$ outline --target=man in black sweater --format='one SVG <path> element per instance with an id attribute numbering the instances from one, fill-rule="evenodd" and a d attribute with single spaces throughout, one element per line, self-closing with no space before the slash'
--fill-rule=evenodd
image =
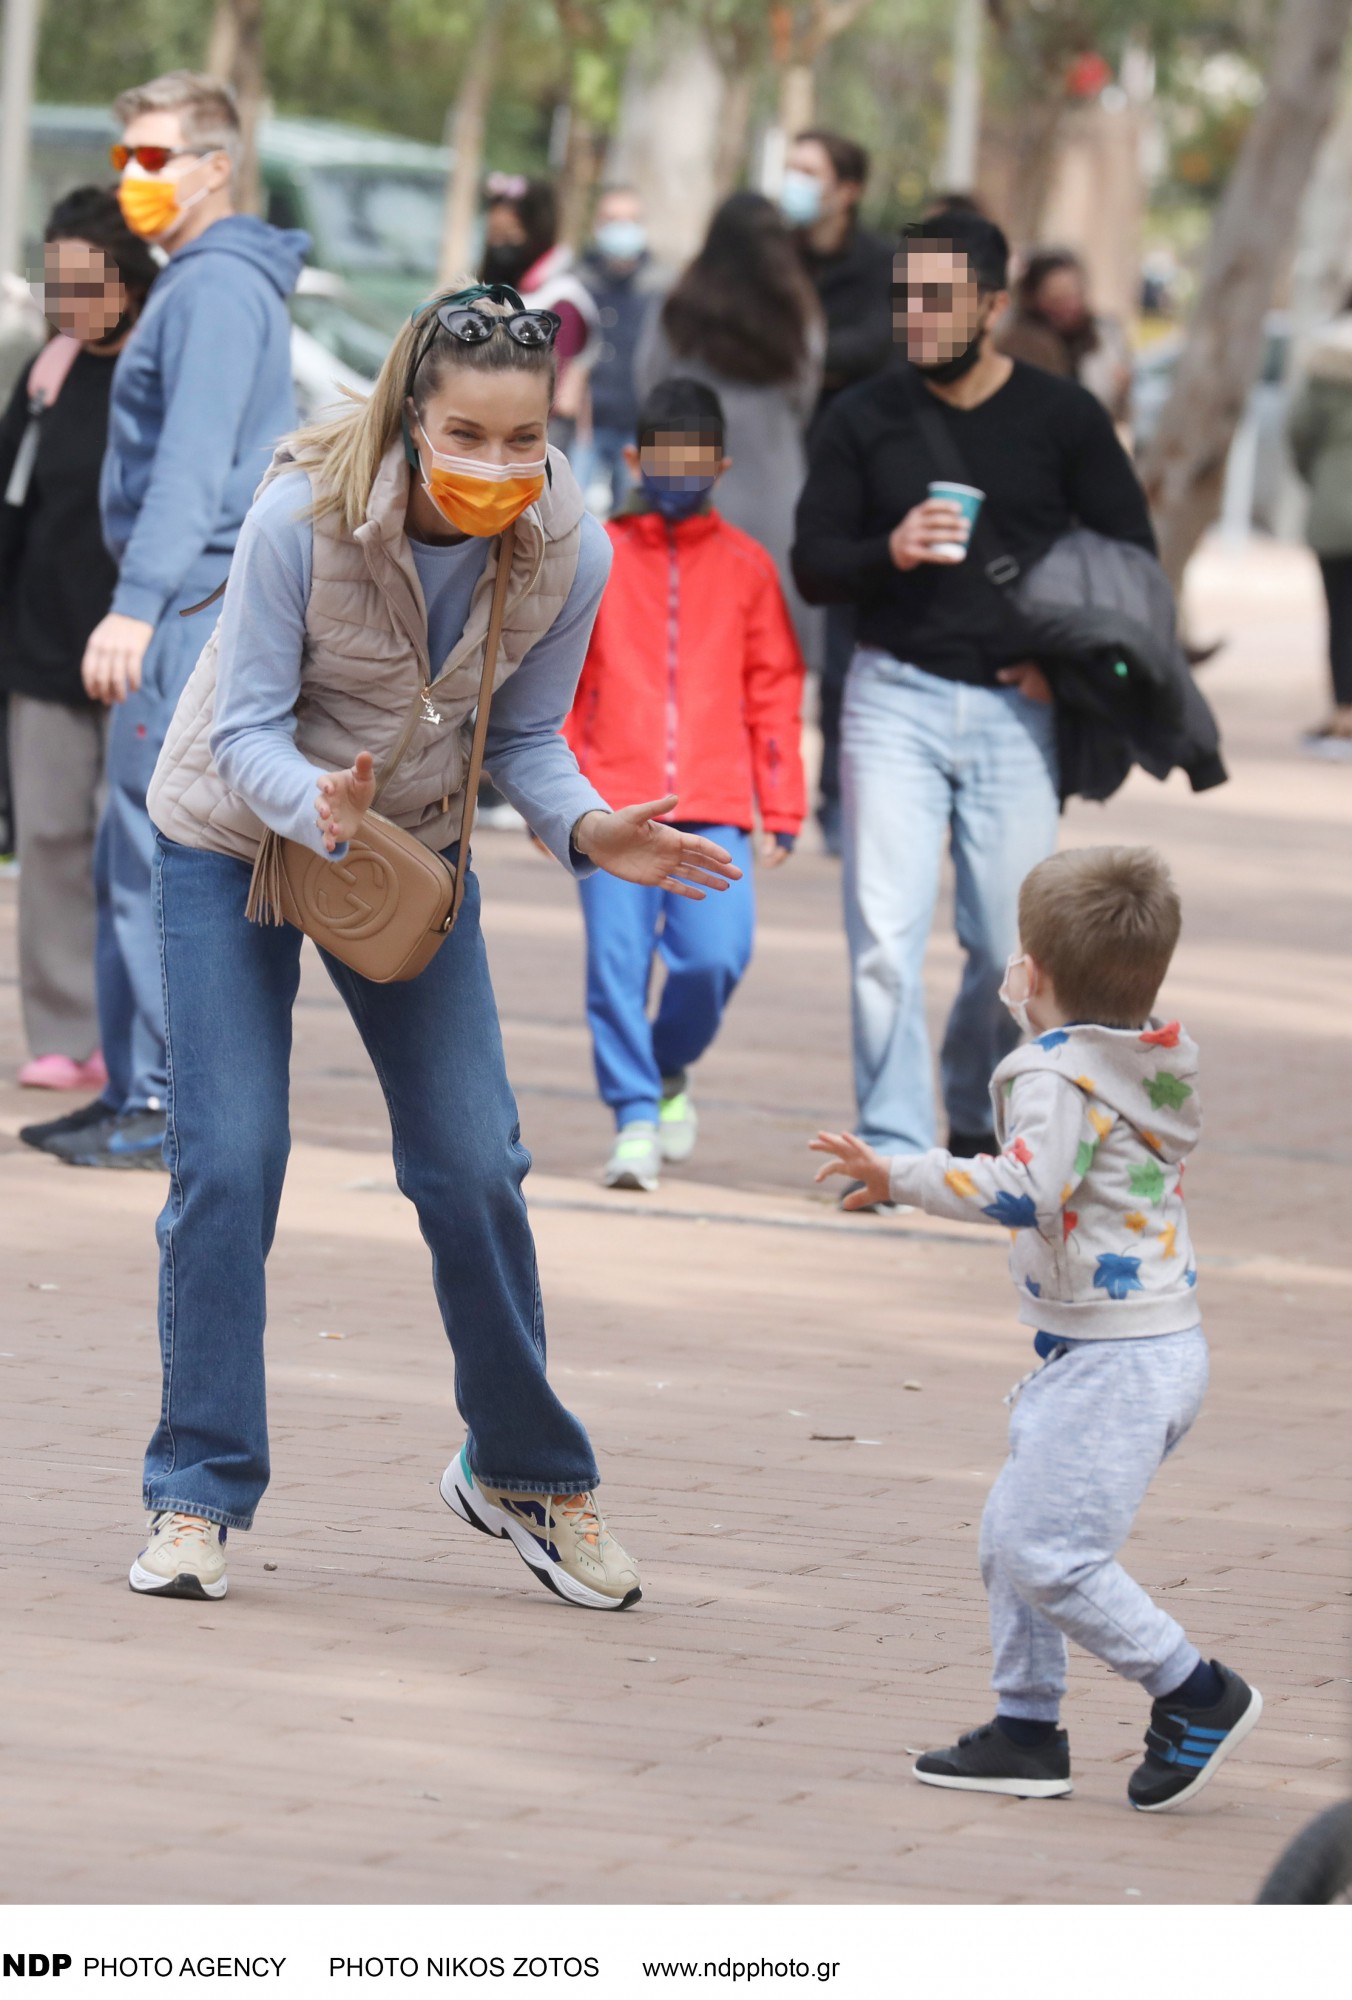
<path id="1" fill-rule="evenodd" d="M 815 129 L 799 133 L 788 151 L 780 199 L 786 218 L 793 224 L 801 258 L 819 297 L 826 323 L 827 339 L 822 386 L 813 420 L 816 427 L 836 395 L 888 365 L 893 359 L 891 316 L 892 242 L 858 224 L 858 212 L 870 171 L 869 155 L 859 143 L 831 131 Z M 845 676 L 855 640 L 855 612 L 852 604 L 837 602 L 827 606 L 819 689 L 819 721 L 822 739 L 818 816 L 829 852 L 840 852 L 839 744 L 840 712 Z"/>
<path id="2" fill-rule="evenodd" d="M 799 510 L 792 568 L 806 601 L 856 605 L 859 636 L 845 692 L 841 749 L 846 925 L 852 961 L 855 1074 L 860 1134 L 883 1153 L 918 1153 L 935 1144 L 935 1118 L 922 972 L 946 842 L 956 869 L 956 928 L 967 961 L 942 1048 L 941 1071 L 951 1150 L 966 1155 L 992 1149 L 988 1078 L 1019 1032 L 998 999 L 1005 958 L 1017 948 L 1017 892 L 1024 874 L 1054 847 L 1059 807 L 1053 704 L 1045 675 L 1023 656 L 1006 601 L 984 568 L 1001 551 L 1026 565 L 1075 523 L 1154 549 L 1144 495 L 1103 409 L 1084 388 L 998 354 L 990 333 L 1007 308 L 1007 241 L 983 216 L 948 214 L 910 228 L 897 256 L 893 322 L 908 363 L 838 397 L 817 431 Z M 956 504 L 929 496 L 931 481 L 961 479 L 984 496 L 964 559 L 965 517 Z M 935 463 L 919 417 L 932 409 L 949 436 L 947 463 Z"/>

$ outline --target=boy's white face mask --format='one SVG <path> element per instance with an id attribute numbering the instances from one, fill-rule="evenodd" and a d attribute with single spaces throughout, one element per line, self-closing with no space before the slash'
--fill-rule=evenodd
<path id="1" fill-rule="evenodd" d="M 998 991 L 999 998 L 1024 1034 L 1031 1035 L 1037 1031 L 1029 1016 L 1028 1008 L 1030 995 L 1026 992 L 1023 998 L 1016 999 L 1010 991 L 1016 968 L 1027 966 L 1026 955 L 1011 955 L 1007 963 L 1004 979 Z M 1027 974 L 1025 970 L 1023 983 L 1027 986 Z"/>

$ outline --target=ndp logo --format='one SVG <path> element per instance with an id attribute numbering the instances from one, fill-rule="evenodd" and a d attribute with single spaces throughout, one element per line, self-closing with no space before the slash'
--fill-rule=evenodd
<path id="1" fill-rule="evenodd" d="M 72 1966 L 72 1958 L 67 1954 L 27 1953 L 13 1953 L 5 1952 L 0 1960 L 0 1975 L 6 1978 L 17 1977 L 58 1977 Z"/>

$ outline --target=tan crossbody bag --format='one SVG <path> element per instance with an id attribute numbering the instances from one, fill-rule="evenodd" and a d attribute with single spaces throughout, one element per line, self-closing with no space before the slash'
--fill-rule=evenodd
<path id="1" fill-rule="evenodd" d="M 379 984 L 410 980 L 425 969 L 456 923 L 463 900 L 477 793 L 482 767 L 515 538 L 514 523 L 500 537 L 471 752 L 465 779 L 458 867 L 452 868 L 439 854 L 374 810 L 399 765 L 426 710 L 428 687 L 420 688 L 399 741 L 378 777 L 373 802 L 343 861 L 334 863 L 303 843 L 266 831 L 256 858 L 245 911 L 250 922 L 293 924 L 327 952 L 365 978 Z"/>

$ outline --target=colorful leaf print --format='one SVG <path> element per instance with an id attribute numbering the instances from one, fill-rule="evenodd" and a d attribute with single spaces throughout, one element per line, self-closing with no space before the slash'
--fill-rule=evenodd
<path id="1" fill-rule="evenodd" d="M 1139 1276 L 1140 1258 L 1104 1253 L 1099 1256 L 1094 1279 L 1094 1288 L 1103 1289 L 1112 1300 L 1123 1301 L 1132 1291 L 1144 1289 Z"/>
<path id="2" fill-rule="evenodd" d="M 1070 1037 L 1064 1030 L 1056 1029 L 1046 1032 L 1035 1039 L 1034 1045 L 1048 1051 L 1052 1051 L 1068 1042 Z"/>
<path id="3" fill-rule="evenodd" d="M 1147 1217 L 1138 1211 L 1134 1211 L 1124 1215 L 1124 1222 L 1126 1227 L 1136 1233 L 1143 1232 L 1147 1226 Z"/>
<path id="4" fill-rule="evenodd" d="M 958 1196 L 964 1198 L 973 1198 L 977 1196 L 978 1190 L 975 1183 L 969 1174 L 959 1169 L 951 1169 L 944 1176 L 946 1185 Z"/>
<path id="5" fill-rule="evenodd" d="M 1063 1243 L 1068 1239 L 1070 1235 L 1078 1226 L 1079 1219 L 1078 1212 L 1070 1209 L 1064 1209 L 1063 1214 Z"/>
<path id="6" fill-rule="evenodd" d="M 1147 1080 L 1146 1087 L 1153 1108 L 1180 1108 L 1193 1094 L 1193 1088 L 1175 1073 L 1160 1071 L 1152 1078 Z"/>
<path id="7" fill-rule="evenodd" d="M 982 1213 L 997 1222 L 1014 1230 L 1036 1227 L 1037 1221 L 1036 1205 L 1030 1195 L 1015 1195 L 1006 1190 L 1001 1190 L 993 1203 L 983 1207 Z"/>
<path id="8" fill-rule="evenodd" d="M 1034 1156 L 1024 1139 L 1020 1135 L 1006 1149 L 1007 1153 L 1021 1165 L 1026 1166 L 1030 1165 Z"/>
<path id="9" fill-rule="evenodd" d="M 1176 1257 L 1177 1253 L 1176 1243 L 1177 1231 L 1177 1226 L 1173 1224 L 1168 1224 L 1161 1230 L 1160 1235 L 1161 1252 L 1163 1259 L 1167 1261 Z"/>
<path id="10" fill-rule="evenodd" d="M 1144 1199 L 1153 1206 L 1159 1206 L 1165 1196 L 1165 1177 L 1157 1161 L 1152 1160 L 1131 1166 L 1129 1173 L 1129 1183 L 1132 1194 Z"/>
<path id="11" fill-rule="evenodd" d="M 1172 1021 L 1158 1029 L 1143 1032 L 1140 1039 L 1143 1044 L 1171 1049 L 1178 1046 L 1181 1032 L 1181 1022 Z"/>
<path id="12" fill-rule="evenodd" d="M 1113 1121 L 1112 1116 L 1092 1107 L 1087 1114 L 1100 1142 L 1103 1140 L 1112 1128 Z"/>
<path id="13" fill-rule="evenodd" d="M 1075 1173 L 1078 1178 L 1083 1178 L 1092 1164 L 1096 1149 L 1096 1141 L 1085 1140 L 1080 1142 L 1075 1159 Z"/>

